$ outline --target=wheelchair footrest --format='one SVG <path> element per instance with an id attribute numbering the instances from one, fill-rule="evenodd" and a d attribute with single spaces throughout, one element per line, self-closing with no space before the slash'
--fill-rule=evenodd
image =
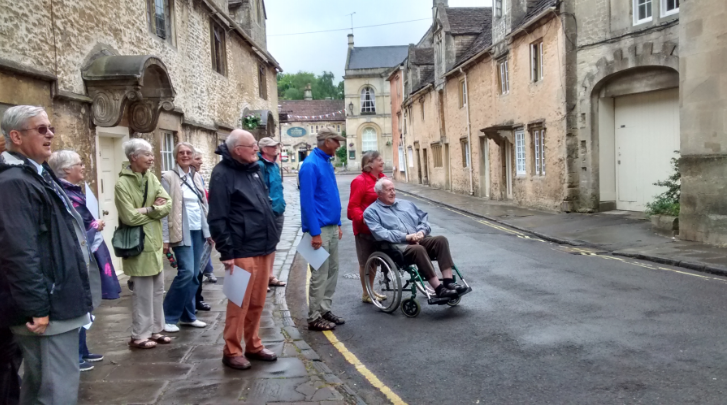
<path id="1" fill-rule="evenodd" d="M 467 290 L 460 294 L 459 295 L 460 297 L 469 293 L 472 292 L 472 288 L 470 287 L 468 287 Z"/>
<path id="2" fill-rule="evenodd" d="M 451 300 L 454 298 L 440 298 L 432 297 L 434 298 L 430 298 L 427 300 L 429 305 L 444 305 L 446 304 Z"/>

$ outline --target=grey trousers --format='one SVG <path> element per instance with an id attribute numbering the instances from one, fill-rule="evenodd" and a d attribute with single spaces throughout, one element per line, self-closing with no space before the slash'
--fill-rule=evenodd
<path id="1" fill-rule="evenodd" d="M 339 267 L 338 252 L 338 227 L 334 225 L 321 228 L 321 232 L 322 246 L 330 255 L 318 270 L 311 269 L 311 276 L 309 288 L 309 309 L 308 322 L 314 322 L 327 312 L 331 311 L 332 300 L 337 284 Z"/>
<path id="2" fill-rule="evenodd" d="M 70 331 L 55 335 L 45 336 L 35 336 L 15 335 L 15 339 L 22 352 L 24 364 L 24 373 L 22 383 L 20 405 L 56 405 L 77 404 L 78 396 L 80 374 L 78 352 L 79 330 L 75 328 Z"/>
<path id="3" fill-rule="evenodd" d="M 276 217 L 275 220 L 278 230 L 278 238 L 280 239 L 283 231 L 285 215 L 284 214 L 280 214 L 282 215 Z"/>
<path id="4" fill-rule="evenodd" d="M 134 283 L 134 287 L 132 299 L 132 338 L 135 340 L 141 340 L 150 338 L 153 333 L 159 333 L 163 331 L 165 320 L 163 308 L 164 288 L 164 276 L 162 272 L 154 276 L 131 277 Z"/>

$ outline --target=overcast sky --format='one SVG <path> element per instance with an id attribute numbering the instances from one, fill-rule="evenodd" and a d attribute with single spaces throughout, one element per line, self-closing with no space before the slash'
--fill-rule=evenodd
<path id="1" fill-rule="evenodd" d="M 347 47 L 347 35 L 350 31 L 351 21 L 349 14 L 355 12 L 353 18 L 355 46 L 374 46 L 405 45 L 418 42 L 431 24 L 432 0 L 266 0 L 268 49 L 281 65 L 285 73 L 295 73 L 299 71 L 308 71 L 319 75 L 324 71 L 332 71 L 336 77 L 336 82 L 340 81 L 344 73 Z M 491 0 L 449 0 L 449 7 L 491 6 Z M 414 20 L 425 19 L 426 20 L 368 28 L 354 28 L 356 27 Z M 338 31 L 310 34 L 299 34 L 304 32 L 328 30 L 343 29 Z"/>

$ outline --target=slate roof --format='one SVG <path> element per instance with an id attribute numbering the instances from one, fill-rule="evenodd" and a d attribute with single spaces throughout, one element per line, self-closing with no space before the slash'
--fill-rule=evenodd
<path id="1" fill-rule="evenodd" d="M 417 65 L 434 65 L 434 51 L 432 47 L 428 47 L 426 48 L 415 48 L 413 57 L 411 63 Z"/>
<path id="2" fill-rule="evenodd" d="M 548 8 L 556 5 L 560 0 L 540 0 L 533 6 L 529 9 L 527 14 L 523 18 L 516 26 L 517 27 L 524 24 L 543 11 Z"/>
<path id="3" fill-rule="evenodd" d="M 446 10 L 447 18 L 450 27 L 450 31 L 452 35 L 480 34 L 482 31 L 482 26 L 485 20 L 490 21 L 492 16 L 490 7 L 447 7 Z"/>
<path id="4" fill-rule="evenodd" d="M 492 45 L 492 37 L 491 20 L 492 8 L 486 8 L 487 17 L 481 27 L 480 35 L 475 39 L 469 49 L 460 56 L 455 63 L 453 69 L 456 68 L 463 63 L 474 56 Z"/>
<path id="5" fill-rule="evenodd" d="M 288 114 L 288 119 L 281 120 L 284 122 L 306 122 L 329 121 L 345 121 L 345 101 L 343 100 L 279 100 L 280 108 L 279 110 L 281 114 Z M 328 117 L 318 118 L 318 116 L 335 113 L 337 114 Z M 294 118 L 290 116 L 299 116 L 300 118 Z M 308 116 L 308 120 L 301 117 Z M 344 111 L 342 114 L 336 112 Z"/>
<path id="6" fill-rule="evenodd" d="M 346 69 L 362 69 L 385 68 L 392 67 L 402 62 L 408 55 L 408 44 L 401 46 L 388 46 L 366 47 L 354 47 L 350 52 L 350 58 Z"/>
<path id="7" fill-rule="evenodd" d="M 421 81 L 417 87 L 418 88 L 413 89 L 411 93 L 412 94 L 413 94 L 422 89 L 428 85 L 434 83 L 434 68 L 430 68 L 432 69 L 424 69 L 423 71 L 424 75 Z"/>

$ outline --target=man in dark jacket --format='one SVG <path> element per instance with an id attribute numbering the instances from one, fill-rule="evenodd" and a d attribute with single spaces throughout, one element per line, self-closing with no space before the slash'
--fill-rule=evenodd
<path id="1" fill-rule="evenodd" d="M 1 124 L 7 150 L 0 165 L 0 188 L 5 193 L 0 207 L 0 246 L 4 247 L 0 259 L 0 328 L 9 326 L 22 351 L 24 360 L 24 373 L 21 397 L 21 404 L 51 403 L 72 404 L 77 402 L 80 372 L 78 364 L 78 329 L 88 323 L 92 304 L 88 270 L 91 258 L 82 249 L 78 234 L 79 228 L 73 207 L 45 162 L 51 153 L 51 143 L 54 133 L 46 113 L 41 107 L 17 106 L 7 110 Z"/>
<path id="2" fill-rule="evenodd" d="M 210 182 L 210 205 L 208 219 L 211 234 L 226 269 L 232 274 L 235 267 L 251 273 L 241 308 L 228 300 L 224 333 L 225 344 L 222 363 L 234 369 L 249 369 L 251 365 L 247 358 L 265 361 L 274 361 L 278 359 L 272 351 L 265 349 L 258 334 L 261 316 L 266 296 L 268 277 L 272 270 L 275 249 L 279 240 L 271 201 L 263 181 L 257 161 L 258 146 L 251 133 L 237 129 L 230 133 L 224 144 L 220 145 L 215 153 L 222 155 L 222 161 L 213 170 Z M 245 340 L 244 352 L 240 341 Z"/>
<path id="3" fill-rule="evenodd" d="M 276 141 L 269 137 L 264 137 L 257 143 L 260 149 L 258 162 L 264 182 L 268 190 L 276 220 L 277 230 L 279 240 L 281 236 L 284 224 L 284 215 L 286 204 L 284 199 L 282 177 L 281 178 L 280 168 L 276 162 L 279 152 L 279 142 Z M 268 285 L 274 287 L 281 287 L 287 284 L 279 280 L 271 273 L 269 277 Z"/>

